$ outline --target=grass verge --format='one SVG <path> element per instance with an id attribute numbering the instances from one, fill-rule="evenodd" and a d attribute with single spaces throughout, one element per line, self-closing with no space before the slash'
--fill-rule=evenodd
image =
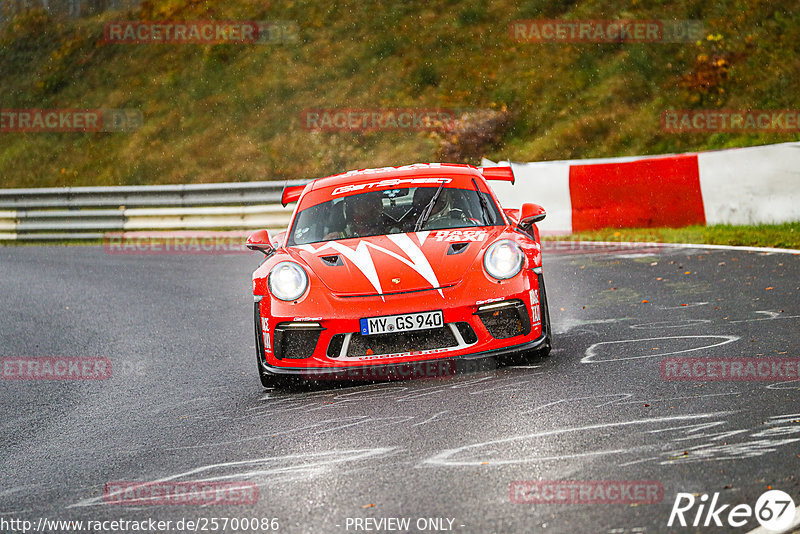
<path id="1" fill-rule="evenodd" d="M 794 249 L 800 249 L 800 221 L 782 224 L 768 225 L 749 225 L 743 226 L 729 225 L 693 226 L 681 228 L 663 228 L 609 229 L 587 232 L 580 232 L 562 236 L 545 236 L 542 240 L 577 241 L 657 242 L 666 243 L 690 243 L 724 245 L 770 247 Z"/>

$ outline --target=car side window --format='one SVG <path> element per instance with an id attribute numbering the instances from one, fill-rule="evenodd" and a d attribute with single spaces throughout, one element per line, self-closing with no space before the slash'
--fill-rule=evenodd
<path id="1" fill-rule="evenodd" d="M 325 235 L 334 234 L 344 234 L 346 223 L 344 212 L 344 203 L 342 199 L 338 199 L 330 203 L 330 208 L 323 234 Z"/>

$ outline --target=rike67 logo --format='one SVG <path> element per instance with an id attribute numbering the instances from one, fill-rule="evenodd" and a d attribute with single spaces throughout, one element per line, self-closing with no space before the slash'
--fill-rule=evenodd
<path id="1" fill-rule="evenodd" d="M 794 525 L 795 515 L 795 504 L 791 496 L 781 490 L 769 490 L 762 494 L 757 500 L 754 508 L 747 504 L 739 504 L 733 507 L 729 504 L 718 504 L 720 494 L 716 491 L 709 502 L 709 495 L 704 494 L 697 498 L 693 494 L 681 492 L 677 494 L 666 526 L 697 527 L 721 526 L 740 527 L 747 525 L 753 517 L 763 527 L 771 531 L 784 531 Z"/>

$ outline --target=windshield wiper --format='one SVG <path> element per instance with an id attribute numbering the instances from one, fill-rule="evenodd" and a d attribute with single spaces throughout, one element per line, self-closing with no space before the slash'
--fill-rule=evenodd
<path id="1" fill-rule="evenodd" d="M 426 206 L 417 221 L 414 230 L 415 232 L 419 231 L 427 220 L 430 215 L 435 204 L 438 199 L 445 184 L 443 180 L 439 186 L 431 200 Z"/>
<path id="2" fill-rule="evenodd" d="M 490 209 L 487 202 L 478 185 L 474 177 L 472 181 L 478 196 L 482 209 L 483 214 L 485 218 L 486 223 L 490 226 L 495 224 L 495 220 L 494 213 Z"/>

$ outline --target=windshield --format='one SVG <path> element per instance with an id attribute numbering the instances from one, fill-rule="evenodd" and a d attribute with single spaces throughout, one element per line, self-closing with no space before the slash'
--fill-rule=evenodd
<path id="1" fill-rule="evenodd" d="M 418 223 L 423 222 L 418 230 L 428 230 L 488 226 L 503 224 L 503 219 L 492 197 L 487 193 L 480 193 L 484 200 L 483 206 L 477 190 L 471 189 L 443 188 L 425 218 L 424 213 L 436 194 L 438 186 L 374 191 L 335 199 L 308 208 L 299 212 L 289 236 L 289 245 L 307 244 L 322 241 L 398 233 L 413 232 Z"/>

